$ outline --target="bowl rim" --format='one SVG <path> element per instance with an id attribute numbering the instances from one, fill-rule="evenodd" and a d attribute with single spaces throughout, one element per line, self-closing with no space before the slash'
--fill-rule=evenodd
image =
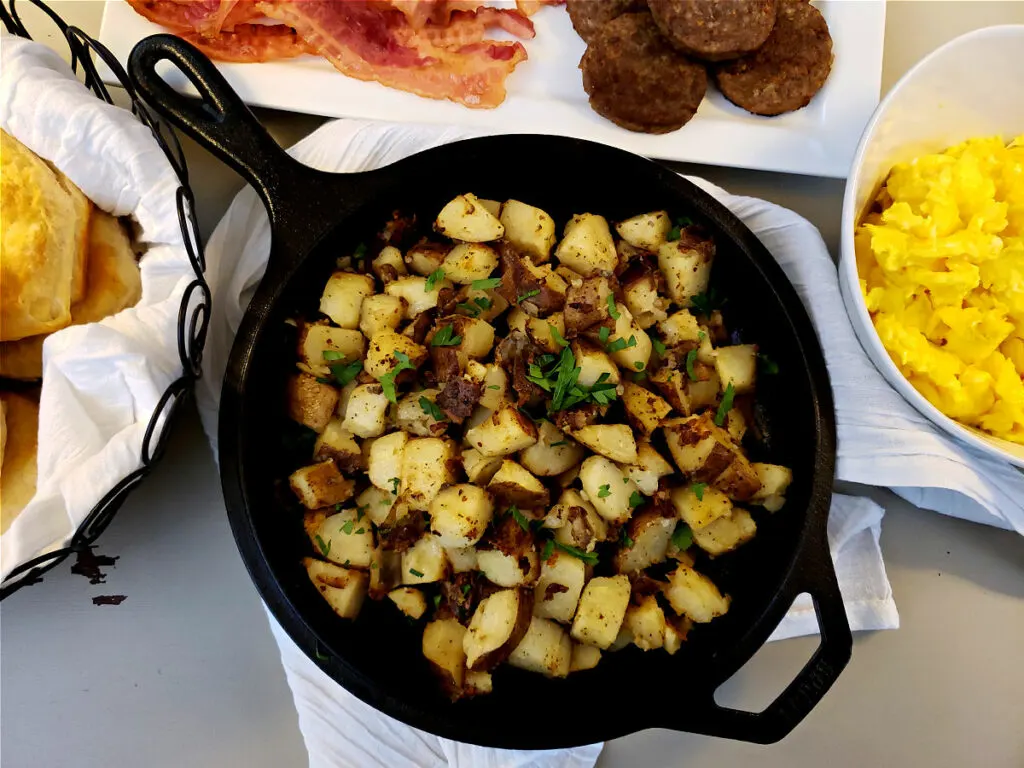
<path id="1" fill-rule="evenodd" d="M 1007 24 L 980 28 L 961 35 L 933 50 L 918 61 L 901 77 L 880 102 L 865 127 L 853 158 L 844 193 L 841 221 L 839 273 L 841 291 L 846 309 L 859 341 L 872 362 L 883 376 L 909 403 L 934 424 L 970 447 L 1015 466 L 1024 468 L 1024 455 L 1017 455 L 1000 446 L 996 441 L 1014 444 L 972 429 L 944 414 L 913 386 L 896 365 L 882 344 L 860 291 L 854 244 L 854 233 L 859 212 L 855 210 L 857 188 L 862 179 L 864 158 L 884 116 L 897 95 L 926 67 L 951 51 L 978 38 L 999 37 L 1020 37 L 1024 46 L 1024 24 Z"/>

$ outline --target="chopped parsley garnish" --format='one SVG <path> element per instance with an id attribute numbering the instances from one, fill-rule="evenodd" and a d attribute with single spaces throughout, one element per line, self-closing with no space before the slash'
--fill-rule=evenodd
<path id="1" fill-rule="evenodd" d="M 461 335 L 456 335 L 452 325 L 446 325 L 436 332 L 431 341 L 431 345 L 435 347 L 451 346 L 455 346 L 461 343 L 462 339 Z"/>
<path id="2" fill-rule="evenodd" d="M 575 356 L 569 348 L 564 348 L 560 355 L 542 355 L 529 366 L 526 378 L 546 392 L 551 393 L 551 412 L 561 411 L 588 400 L 604 406 L 616 398 L 615 384 L 606 380 L 610 377 L 607 372 L 602 374 L 592 387 L 586 387 L 577 383 L 581 369 L 576 366 Z"/>
<path id="3" fill-rule="evenodd" d="M 600 486 L 598 493 L 598 498 L 605 498 L 611 495 L 610 489 L 610 485 L 605 484 Z"/>
<path id="4" fill-rule="evenodd" d="M 491 385 L 487 386 L 488 390 L 494 390 L 496 391 L 501 389 L 502 388 L 498 385 Z"/>
<path id="5" fill-rule="evenodd" d="M 670 242 L 679 240 L 681 236 L 681 231 L 693 223 L 689 217 L 679 217 L 665 239 Z"/>
<path id="6" fill-rule="evenodd" d="M 716 414 L 714 418 L 714 423 L 718 426 L 722 426 L 725 420 L 727 414 L 732 407 L 735 395 L 735 391 L 731 381 L 727 386 L 724 392 L 723 397 Z"/>
<path id="7" fill-rule="evenodd" d="M 351 535 L 353 531 L 354 525 L 354 520 L 348 520 L 342 525 L 341 530 L 345 535 Z"/>
<path id="8" fill-rule="evenodd" d="M 330 378 L 320 377 L 316 377 L 316 382 L 323 384 L 333 384 L 335 379 Z"/>
<path id="9" fill-rule="evenodd" d="M 357 506 L 357 521 L 361 520 L 365 515 L 366 511 L 369 507 L 369 504 L 365 505 Z"/>
<path id="10" fill-rule="evenodd" d="M 439 407 L 435 403 L 425 396 L 421 396 L 418 401 L 421 408 L 425 414 L 430 416 L 436 421 L 441 421 L 445 420 L 445 416 Z"/>
<path id="11" fill-rule="evenodd" d="M 410 568 L 409 571 L 410 574 L 418 578 L 422 578 L 424 575 L 424 573 L 417 570 L 413 568 Z"/>
<path id="12" fill-rule="evenodd" d="M 638 361 L 634 362 L 634 367 L 637 371 L 641 371 L 644 369 L 645 365 L 642 361 Z"/>
<path id="13" fill-rule="evenodd" d="M 362 362 L 357 360 L 347 364 L 344 363 L 344 356 L 339 352 L 332 350 L 324 350 L 323 355 L 324 359 L 329 363 L 328 367 L 335 381 L 341 386 L 345 386 L 353 380 L 362 370 Z M 321 383 L 332 383 L 329 379 Z"/>
<path id="14" fill-rule="evenodd" d="M 329 539 L 326 543 L 318 533 L 315 537 L 315 541 L 323 556 L 326 557 L 329 555 L 332 543 Z"/>
<path id="15" fill-rule="evenodd" d="M 761 371 L 767 375 L 776 375 L 779 371 L 779 367 L 777 363 L 766 355 L 759 352 L 757 356 L 761 366 Z"/>
<path id="16" fill-rule="evenodd" d="M 690 300 L 690 308 L 696 310 L 699 314 L 710 316 L 714 310 L 718 309 L 726 303 L 726 299 L 719 296 L 713 287 L 708 292 L 695 295 Z"/>
<path id="17" fill-rule="evenodd" d="M 620 319 L 621 315 L 616 306 L 614 296 L 609 294 L 607 298 L 607 303 L 609 314 L 612 318 L 616 320 Z"/>
<path id="18" fill-rule="evenodd" d="M 398 495 L 398 490 L 400 483 L 400 478 L 394 477 L 389 479 L 388 483 L 392 485 L 392 495 Z"/>
<path id="19" fill-rule="evenodd" d="M 629 502 L 630 507 L 634 508 L 638 507 L 644 503 L 644 497 L 637 491 L 633 491 L 630 497 Z"/>
<path id="20" fill-rule="evenodd" d="M 477 307 L 469 303 L 456 303 L 456 308 L 464 311 L 471 317 L 476 317 L 480 314 L 481 310 Z"/>
<path id="21" fill-rule="evenodd" d="M 653 348 L 657 355 L 661 357 L 665 356 L 667 349 L 665 345 L 661 341 L 656 338 L 651 338 Z"/>
<path id="22" fill-rule="evenodd" d="M 540 289 L 534 289 L 522 294 L 517 297 L 516 302 L 518 304 L 528 299 L 540 294 Z"/>
<path id="23" fill-rule="evenodd" d="M 700 482 L 696 482 L 691 485 L 691 489 L 692 489 L 698 501 L 703 501 L 704 493 L 708 483 Z"/>
<path id="24" fill-rule="evenodd" d="M 693 541 L 692 530 L 685 522 L 679 521 L 671 537 L 672 544 L 680 551 L 684 551 L 692 545 Z"/>
<path id="25" fill-rule="evenodd" d="M 425 290 L 429 292 L 433 291 L 436 283 L 445 279 L 445 272 L 443 269 L 439 268 L 426 277 Z"/>
<path id="26" fill-rule="evenodd" d="M 550 444 L 550 447 L 555 447 L 564 446 L 569 444 L 567 440 L 560 440 Z"/>
<path id="27" fill-rule="evenodd" d="M 607 345 L 609 338 L 610 334 L 610 330 L 606 327 L 602 326 L 598 332 L 598 336 L 600 341 L 602 345 Z"/>
<path id="28" fill-rule="evenodd" d="M 551 336 L 555 343 L 560 347 L 564 348 L 568 346 L 568 342 L 563 337 L 561 333 L 555 325 L 548 323 Z"/>
<path id="29" fill-rule="evenodd" d="M 398 374 L 405 370 L 415 370 L 415 366 L 410 361 L 408 355 L 399 351 L 395 351 L 393 355 L 396 362 L 395 367 L 388 373 L 380 377 L 379 382 L 387 399 L 393 403 L 397 403 L 397 396 L 395 384 L 395 379 Z"/>
<path id="30" fill-rule="evenodd" d="M 488 279 L 476 280 L 471 283 L 471 290 L 490 290 L 499 286 L 502 282 L 501 278 L 486 278 Z"/>
<path id="31" fill-rule="evenodd" d="M 585 563 L 591 565 L 596 565 L 598 562 L 598 557 L 596 553 L 592 552 L 587 552 L 572 546 L 563 544 L 556 541 L 555 544 L 561 550 L 581 560 Z"/>
<path id="32" fill-rule="evenodd" d="M 468 596 L 468 595 L 472 588 L 471 584 L 466 583 L 461 586 L 461 590 L 464 597 Z"/>
<path id="33" fill-rule="evenodd" d="M 697 358 L 698 353 L 696 349 L 691 349 L 687 354 L 685 362 L 686 372 L 690 379 L 695 381 L 699 379 L 694 369 L 694 364 Z"/>
<path id="34" fill-rule="evenodd" d="M 622 529 L 621 542 L 622 546 L 627 549 L 632 548 L 634 544 L 634 540 L 627 534 L 625 528 Z"/>
<path id="35" fill-rule="evenodd" d="M 647 372 L 642 370 L 633 374 L 633 381 L 637 382 L 642 381 L 646 378 Z"/>
<path id="36" fill-rule="evenodd" d="M 353 258 L 358 261 L 363 259 L 366 257 L 368 249 L 365 243 L 359 243 L 356 247 L 353 253 Z"/>
<path id="37" fill-rule="evenodd" d="M 698 338 L 700 342 L 704 342 L 707 338 L 707 334 L 703 331 L 699 331 L 698 334 Z"/>
<path id="38" fill-rule="evenodd" d="M 624 477 L 622 478 L 623 484 L 628 484 L 629 480 L 629 478 L 628 477 Z"/>
<path id="39" fill-rule="evenodd" d="M 630 336 L 628 340 L 617 338 L 611 341 L 607 346 L 607 351 L 611 354 L 629 348 L 637 346 L 637 340 L 635 336 Z"/>
<path id="40" fill-rule="evenodd" d="M 529 533 L 530 531 L 530 520 L 524 516 L 515 504 L 510 506 L 508 511 L 523 530 Z"/>
<path id="41" fill-rule="evenodd" d="M 362 535 L 366 532 L 365 528 L 362 527 L 358 529 L 355 532 L 356 535 Z"/>
<path id="42" fill-rule="evenodd" d="M 545 543 L 541 555 L 542 560 L 548 560 L 552 556 L 555 545 L 553 539 L 548 539 Z"/>
<path id="43" fill-rule="evenodd" d="M 342 360 L 344 359 L 342 353 L 332 350 L 323 350 L 323 358 L 330 362 Z"/>
<path id="44" fill-rule="evenodd" d="M 344 567 L 348 567 L 350 564 L 350 559 L 346 559 L 343 564 Z"/>
<path id="45" fill-rule="evenodd" d="M 441 594 L 435 594 L 432 599 L 433 603 L 435 609 L 439 608 L 441 600 Z M 422 574 L 415 571 L 410 571 L 415 575 L 422 576 Z"/>

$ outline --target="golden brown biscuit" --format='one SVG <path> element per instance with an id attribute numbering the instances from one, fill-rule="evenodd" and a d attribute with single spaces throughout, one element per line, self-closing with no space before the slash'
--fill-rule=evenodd
<path id="1" fill-rule="evenodd" d="M 70 323 L 72 275 L 77 252 L 76 235 L 78 228 L 75 206 L 51 169 L 17 140 L 0 131 L 0 207 L 3 213 L 0 229 L 0 341 L 15 340 L 60 329 Z"/>
<path id="2" fill-rule="evenodd" d="M 76 225 L 75 240 L 76 246 L 73 264 L 71 290 L 72 315 L 74 315 L 74 303 L 81 301 L 86 296 L 87 282 L 87 261 L 89 249 L 89 241 L 90 225 L 93 209 L 93 204 L 77 186 L 67 177 L 51 165 L 61 186 L 68 194 L 75 211 L 75 221 Z"/>
<path id="3" fill-rule="evenodd" d="M 4 405 L 4 417 L 6 437 L 0 474 L 0 534 L 6 532 L 12 522 L 35 495 L 37 476 L 37 446 L 39 407 L 36 398 L 13 393 L 0 393 L 0 400 Z"/>

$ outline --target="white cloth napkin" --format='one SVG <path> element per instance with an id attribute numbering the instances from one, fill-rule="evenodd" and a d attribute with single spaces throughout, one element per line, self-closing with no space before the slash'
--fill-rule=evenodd
<path id="1" fill-rule="evenodd" d="M 0 539 L 0 578 L 31 557 L 66 544 L 93 506 L 119 481 L 141 465 L 142 439 L 158 401 L 170 383 L 181 375 L 176 332 L 179 303 L 193 274 L 180 231 L 175 200 L 177 177 L 148 129 L 125 110 L 103 103 L 83 87 L 60 57 L 48 47 L 6 34 L 0 40 L 0 127 L 66 174 L 100 208 L 117 216 L 132 216 L 140 227 L 142 242 L 148 249 L 141 263 L 142 297 L 138 305 L 97 323 L 67 328 L 50 336 L 44 344 L 44 381 L 41 394 L 38 458 L 38 483 L 36 495 Z"/>
<path id="2" fill-rule="evenodd" d="M 522 752 L 485 749 L 440 739 L 397 722 L 373 710 L 328 679 L 291 641 L 271 617 L 270 621 L 298 710 L 300 726 L 310 753 L 310 766 L 377 766 L 433 765 L 555 768 L 592 766 L 600 751 L 600 745 L 549 752 Z M 214 308 L 204 360 L 204 376 L 197 391 L 200 414 L 209 439 L 216 450 L 216 417 L 223 374 L 232 339 L 265 266 L 271 245 L 267 215 L 252 188 L 246 188 L 236 197 L 207 244 L 208 279 L 214 296 Z M 899 620 L 878 546 L 883 509 L 867 499 L 834 495 L 828 526 L 829 541 L 851 626 L 856 630 L 897 628 Z M 330 122 L 292 148 L 291 154 L 311 166 L 328 171 L 356 171 L 387 165 L 417 151 L 479 134 L 464 129 L 345 121 Z M 763 201 L 735 197 L 699 179 L 693 180 L 742 215 L 757 234 L 765 239 L 798 285 L 806 262 L 823 265 L 838 297 L 836 270 L 816 230 L 796 214 Z M 771 638 L 779 639 L 818 632 L 812 602 L 799 598 Z M 821 308 L 825 316 L 845 322 L 840 301 Z"/>

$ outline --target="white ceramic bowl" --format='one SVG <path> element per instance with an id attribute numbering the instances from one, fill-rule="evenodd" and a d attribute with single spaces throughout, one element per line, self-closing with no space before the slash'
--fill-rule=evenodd
<path id="1" fill-rule="evenodd" d="M 888 355 L 876 333 L 860 290 L 854 248 L 854 232 L 858 221 L 892 167 L 921 154 L 939 151 L 970 138 L 1001 134 L 1008 140 L 1024 133 L 1024 24 L 985 28 L 964 35 L 935 50 L 906 73 L 876 109 L 860 141 L 847 182 L 843 206 L 839 276 L 844 303 L 861 344 L 880 372 L 912 405 L 941 428 L 981 451 L 1024 468 L 1024 446 L 998 439 L 948 418 L 912 387 Z"/>

